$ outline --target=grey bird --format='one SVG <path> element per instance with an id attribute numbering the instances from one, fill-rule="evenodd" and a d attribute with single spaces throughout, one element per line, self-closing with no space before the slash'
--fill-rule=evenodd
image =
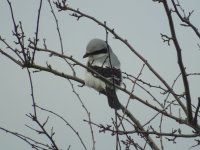
<path id="1" fill-rule="evenodd" d="M 115 84 L 120 86 L 121 85 L 122 77 L 120 67 L 120 63 L 117 57 L 113 52 L 111 48 L 106 41 L 99 39 L 92 39 L 88 44 L 86 48 L 86 52 L 84 56 L 82 57 L 84 58 L 88 57 L 88 60 L 86 66 L 97 72 L 111 82 L 112 84 L 107 83 L 98 77 L 99 76 L 88 69 L 86 69 L 85 76 L 85 85 L 92 88 L 101 93 L 102 93 L 106 94 L 108 101 L 109 106 L 112 108 L 117 110 L 120 109 L 120 105 L 121 105 L 116 94 L 116 89 L 114 85 Z"/>

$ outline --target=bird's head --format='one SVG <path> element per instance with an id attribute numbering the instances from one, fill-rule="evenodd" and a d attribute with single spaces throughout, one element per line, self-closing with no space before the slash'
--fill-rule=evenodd
<path id="1" fill-rule="evenodd" d="M 83 57 L 83 58 L 90 57 L 95 58 L 93 57 L 98 57 L 107 56 L 108 54 L 108 47 L 109 47 L 107 43 L 103 40 L 99 39 L 92 39 L 88 44 L 86 48 L 86 52 L 84 56 Z"/>

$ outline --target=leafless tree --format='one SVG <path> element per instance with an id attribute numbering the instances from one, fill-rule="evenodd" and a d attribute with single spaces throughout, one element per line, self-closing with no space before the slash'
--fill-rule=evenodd
<path id="1" fill-rule="evenodd" d="M 190 19 L 195 10 L 187 13 L 178 0 L 153 0 L 152 3 L 159 3 L 161 7 L 165 10 L 169 25 L 170 34 L 161 34 L 161 39 L 170 46 L 174 46 L 174 52 L 176 50 L 178 71 L 179 73 L 172 84 L 164 79 L 161 74 L 151 65 L 147 59 L 143 56 L 124 38 L 117 33 L 113 28 L 108 26 L 105 21 L 103 22 L 88 14 L 78 9 L 71 8 L 66 0 L 44 1 L 40 0 L 37 15 L 35 34 L 33 38 L 26 39 L 26 34 L 23 29 L 23 21 L 17 21 L 15 17 L 14 7 L 11 2 L 7 0 L 14 28 L 12 30 L 15 41 L 15 47 L 11 41 L 6 40 L 0 35 L 0 41 L 6 48 L 0 46 L 0 54 L 13 62 L 25 70 L 29 77 L 33 112 L 26 115 L 37 125 L 37 129 L 30 125 L 26 125 L 31 131 L 38 133 L 38 136 L 45 135 L 48 142 L 36 140 L 32 137 L 21 134 L 0 126 L 0 130 L 9 133 L 30 145 L 32 149 L 40 150 L 53 149 L 53 150 L 64 149 L 55 141 L 54 136 L 56 133 L 52 127 L 50 131 L 48 127 L 46 127 L 49 122 L 49 116 L 52 115 L 62 120 L 64 124 L 72 130 L 77 137 L 82 146 L 82 149 L 90 149 L 91 146 L 86 145 L 83 138 L 79 135 L 78 130 L 73 127 L 65 118 L 53 111 L 42 107 L 37 102 L 35 95 L 32 77 L 34 73 L 47 72 L 68 81 L 73 93 L 75 94 L 87 115 L 87 119 L 82 120 L 89 125 L 91 135 L 92 149 L 99 149 L 95 144 L 97 143 L 94 132 L 98 129 L 99 133 L 110 133 L 116 140 L 115 150 L 124 149 L 151 149 L 156 150 L 163 149 L 167 149 L 163 143 L 170 142 L 176 143 L 177 138 L 190 138 L 195 141 L 190 148 L 199 147 L 200 143 L 200 130 L 199 119 L 200 97 L 196 99 L 192 96 L 192 92 L 190 88 L 190 82 L 189 78 L 199 77 L 200 72 L 187 72 L 183 58 L 183 51 L 180 42 L 182 40 L 177 37 L 176 28 L 174 18 L 177 17 L 181 23 L 180 26 L 190 28 L 192 33 L 200 40 L 200 33 L 197 27 L 192 23 Z M 102 76 L 90 68 L 87 67 L 73 56 L 68 56 L 65 52 L 63 46 L 63 42 L 58 20 L 57 15 L 69 11 L 69 15 L 77 19 L 77 23 L 81 23 L 81 18 L 85 18 L 95 23 L 105 29 L 106 41 L 108 36 L 112 36 L 126 46 L 142 62 L 142 66 L 136 77 L 128 72 L 123 72 L 123 84 L 121 87 L 114 85 L 120 92 L 124 93 L 130 97 L 126 100 L 126 104 L 121 104 L 120 110 L 115 112 L 110 124 L 97 123 L 92 120 L 90 112 L 79 94 L 74 87 L 74 83 L 78 83 L 80 87 L 85 88 L 84 84 L 84 80 L 77 76 L 77 71 L 76 66 L 80 66 L 81 68 L 88 69 L 100 78 L 109 84 L 113 84 Z M 45 40 L 40 39 L 39 33 L 42 9 L 42 5 L 49 5 L 53 17 L 56 24 L 56 28 L 60 43 L 60 52 L 49 48 Z M 128 107 L 132 100 L 137 101 L 143 105 L 143 109 L 147 108 L 151 110 L 154 115 L 149 117 L 144 124 L 133 113 Z M 64 60 L 70 69 L 63 72 L 56 69 L 53 64 L 46 63 L 45 65 L 38 63 L 36 58 L 43 53 L 48 54 L 49 58 Z M 144 68 L 147 68 L 159 82 L 160 84 L 156 86 L 153 82 L 149 82 L 141 77 L 144 72 Z M 166 119 L 176 123 L 176 125 L 169 132 L 163 124 Z M 183 93 L 177 93 L 174 87 L 178 81 L 182 83 Z M 46 120 L 40 120 L 38 111 L 43 111 L 49 114 Z M 145 96 L 139 96 L 134 92 L 135 88 L 141 89 Z M 190 129 L 190 132 L 184 132 L 183 127 L 186 126 Z M 44 47 L 40 47 L 38 43 L 42 42 Z"/>

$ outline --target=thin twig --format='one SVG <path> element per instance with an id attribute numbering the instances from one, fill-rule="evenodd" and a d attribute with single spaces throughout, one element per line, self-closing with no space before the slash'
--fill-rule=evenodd
<path id="1" fill-rule="evenodd" d="M 70 79 L 68 79 L 68 81 L 70 84 L 74 94 L 76 95 L 78 99 L 81 104 L 81 105 L 85 111 L 89 120 L 90 121 L 91 121 L 91 117 L 90 113 L 85 105 L 82 100 L 80 96 L 76 91 L 73 84 L 72 83 Z M 92 144 L 92 150 L 95 150 L 95 143 L 96 143 L 94 135 L 93 128 L 91 124 L 89 124 L 90 131 L 91 133 L 93 146 Z"/>
<path id="2" fill-rule="evenodd" d="M 29 68 L 27 68 L 27 72 L 29 77 L 29 79 L 31 90 L 32 104 L 34 105 L 32 105 L 34 110 L 34 114 L 33 118 L 34 120 L 38 118 L 37 117 L 36 104 L 34 94 L 33 84 L 31 74 Z"/>
<path id="3" fill-rule="evenodd" d="M 72 130 L 77 136 L 85 150 L 87 150 L 85 143 L 84 144 L 83 140 L 75 128 L 65 119 L 60 115 L 52 111 L 45 108 L 41 107 L 37 105 L 36 106 L 36 107 L 42 110 L 50 113 L 54 115 L 64 121 L 66 125 L 70 127 Z"/>
<path id="4" fill-rule="evenodd" d="M 190 15 L 186 16 L 184 10 L 181 6 L 179 1 L 177 0 L 177 5 L 174 0 L 171 0 L 172 3 L 175 11 L 180 20 L 184 23 L 186 23 L 184 24 L 188 27 L 192 27 L 191 28 L 195 33 L 200 40 L 200 31 L 199 33 L 198 28 L 193 25 L 190 21 L 191 14 L 195 11 L 188 12 L 190 13 L 188 14 Z M 182 11 L 184 15 L 185 16 L 182 16 L 177 7 L 179 7 Z"/>
<path id="5" fill-rule="evenodd" d="M 64 54 L 64 50 L 63 45 L 62 38 L 59 26 L 58 20 L 53 9 L 52 5 L 50 0 L 48 0 L 49 6 L 50 4 L 51 11 L 53 15 L 54 19 L 56 23 L 57 32 L 59 37 L 60 44 L 61 48 L 61 54 Z M 68 65 L 72 71 L 74 76 L 76 76 L 76 73 L 74 69 L 70 63 L 65 59 L 64 60 Z"/>
<path id="6" fill-rule="evenodd" d="M 135 87 L 137 81 L 142 73 L 142 72 L 144 68 L 145 64 L 143 64 L 138 75 L 133 83 L 132 90 L 131 89 L 131 95 L 130 95 L 129 96 L 128 100 L 125 107 L 127 110 L 130 100 L 131 100 L 131 96 L 132 94 L 133 96 L 133 94 Z M 122 122 L 125 114 L 125 110 L 123 113 L 123 116 L 121 120 Z M 120 124 L 122 123 L 121 121 Z"/>
<path id="7" fill-rule="evenodd" d="M 1 41 L 6 45 L 6 49 L 7 48 L 14 52 L 21 61 L 23 64 L 24 61 L 22 57 L 20 55 L 20 51 L 11 47 L 6 41 L 7 40 L 3 39 L 0 35 L 0 41 Z"/>
<path id="8" fill-rule="evenodd" d="M 16 25 L 16 24 L 13 11 L 11 3 L 9 0 L 7 0 L 8 3 L 10 8 L 11 14 L 12 19 L 14 27 L 13 35 L 17 38 L 17 42 L 15 42 L 15 43 L 20 45 L 24 59 L 24 60 L 23 64 L 25 65 L 29 65 L 27 64 L 29 63 L 27 59 L 27 54 L 25 52 L 25 48 L 23 44 L 21 39 L 25 38 L 24 37 L 24 35 L 20 36 L 22 35 L 18 32 L 18 27 L 20 26 Z"/>
<path id="9" fill-rule="evenodd" d="M 35 38 L 34 47 L 35 47 L 33 51 L 33 54 L 31 62 L 33 63 L 34 62 L 35 54 L 36 50 L 35 49 L 37 46 L 38 41 L 39 41 L 38 37 L 39 29 L 40 17 L 42 5 L 42 0 L 40 0 L 39 9 L 38 10 L 38 14 L 36 26 Z"/>
<path id="10" fill-rule="evenodd" d="M 7 53 L 5 52 L 0 48 L 0 53 L 1 53 L 5 56 L 7 57 L 15 63 L 20 66 L 23 67 L 23 66 L 22 62 L 21 62 L 17 60 L 13 57 Z"/>
<path id="11" fill-rule="evenodd" d="M 11 131 L 2 127 L 0 127 L 0 130 L 5 131 L 5 132 L 13 135 L 20 139 L 21 139 L 25 142 L 31 146 L 31 148 L 38 150 L 53 150 L 48 144 L 44 144 L 31 138 L 16 132 Z"/>

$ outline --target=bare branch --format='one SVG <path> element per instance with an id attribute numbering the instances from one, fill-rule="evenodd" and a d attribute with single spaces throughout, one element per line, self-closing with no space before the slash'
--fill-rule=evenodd
<path id="1" fill-rule="evenodd" d="M 37 105 L 36 107 L 42 110 L 43 111 L 45 111 L 54 115 L 59 118 L 63 121 L 64 121 L 66 125 L 70 127 L 72 130 L 77 136 L 85 150 L 87 150 L 85 143 L 84 144 L 83 140 L 77 130 L 65 119 L 60 115 L 52 111 L 45 108 L 41 107 Z"/>
<path id="2" fill-rule="evenodd" d="M 195 114 L 194 119 L 194 125 L 197 125 L 198 120 L 197 119 L 200 107 L 200 97 L 198 97 L 198 103 Z"/>
<path id="3" fill-rule="evenodd" d="M 193 121 L 192 109 L 191 105 L 191 101 L 190 90 L 188 81 L 187 77 L 187 73 L 186 73 L 182 58 L 182 51 L 177 38 L 176 35 L 176 34 L 173 21 L 171 14 L 171 12 L 168 6 L 168 4 L 166 0 L 162 2 L 164 3 L 163 4 L 166 12 L 167 18 L 168 16 L 169 25 L 172 37 L 177 53 L 178 64 L 181 72 L 184 86 L 185 90 L 186 99 L 187 103 L 187 113 L 188 121 L 191 125 Z"/>
<path id="4" fill-rule="evenodd" d="M 31 62 L 33 63 L 34 62 L 35 54 L 36 50 L 35 49 L 37 46 L 38 41 L 39 41 L 38 37 L 39 29 L 40 15 L 42 6 L 42 0 L 40 0 L 40 3 L 38 11 L 38 16 L 36 26 L 35 38 L 34 43 L 34 48 L 35 46 L 33 53 L 32 59 Z"/>
<path id="5" fill-rule="evenodd" d="M 10 55 L 6 53 L 1 49 L 0 48 L 0 53 L 1 53 L 10 59 L 18 65 L 22 67 L 23 67 L 23 65 L 20 61 L 15 59 L 15 58 Z"/>
<path id="6" fill-rule="evenodd" d="M 23 42 L 24 34 L 24 33 L 22 29 L 21 22 L 20 25 L 21 33 L 19 33 L 18 28 L 19 30 L 19 25 L 16 25 L 16 24 L 13 11 L 11 3 L 9 0 L 7 0 L 8 3 L 10 8 L 11 14 L 12 19 L 14 27 L 13 35 L 17 38 L 17 42 L 14 43 L 21 45 L 20 46 L 22 51 L 21 51 L 24 57 L 24 63 L 22 64 L 27 65 L 28 65 L 29 61 L 28 60 L 26 52 L 25 54 L 25 49 L 26 49 Z"/>
<path id="7" fill-rule="evenodd" d="M 177 0 L 177 2 L 176 4 L 174 0 L 171 0 L 174 7 L 174 9 L 176 13 L 179 18 L 184 24 L 180 24 L 187 27 L 190 27 L 195 33 L 200 40 L 200 32 L 198 31 L 198 27 L 197 29 L 190 21 L 190 18 L 194 11 L 193 9 L 191 12 L 190 11 L 188 15 L 186 15 L 184 10 L 181 6 L 179 0 Z M 181 14 L 178 9 L 179 7 L 182 12 L 183 14 L 183 17 Z"/>
<path id="8" fill-rule="evenodd" d="M 27 71 L 29 78 L 31 90 L 31 94 L 33 106 L 34 112 L 34 116 L 32 116 L 33 120 L 36 120 L 37 118 L 36 104 L 34 94 L 33 84 L 31 74 L 29 68 L 27 68 Z"/>
<path id="9" fill-rule="evenodd" d="M 52 147 L 51 147 L 47 144 L 42 143 L 31 138 L 23 135 L 16 132 L 11 131 L 6 129 L 2 127 L 0 127 L 0 130 L 5 131 L 5 132 L 13 135 L 20 139 L 21 139 L 25 142 L 31 146 L 31 148 L 35 149 L 36 150 L 53 150 Z"/>
<path id="10" fill-rule="evenodd" d="M 122 110 L 135 124 L 138 129 L 138 130 L 144 132 L 142 131 L 147 132 L 145 130 L 138 120 L 130 113 L 128 109 L 125 108 L 127 107 L 121 106 Z M 145 134 L 142 135 L 145 137 L 145 138 L 147 142 L 150 146 L 151 148 L 155 150 L 159 150 L 158 146 L 157 146 L 151 137 Z"/>
<path id="11" fill-rule="evenodd" d="M 163 42 L 167 42 L 168 46 L 170 46 L 170 42 L 172 39 L 172 38 L 167 36 L 167 35 L 161 33 L 161 37 L 163 40 Z"/>

